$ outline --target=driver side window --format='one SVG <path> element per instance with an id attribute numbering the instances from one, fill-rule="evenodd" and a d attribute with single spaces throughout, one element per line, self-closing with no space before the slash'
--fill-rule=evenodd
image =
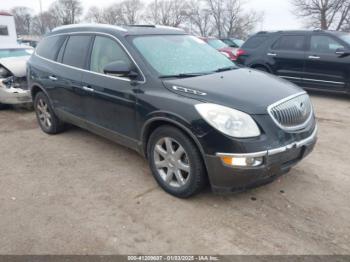
<path id="1" fill-rule="evenodd" d="M 113 40 L 107 37 L 97 36 L 96 35 L 91 55 L 90 69 L 91 71 L 104 74 L 103 70 L 105 66 L 113 62 L 120 62 L 122 61 L 130 65 L 132 64 L 130 59 L 120 45 Z"/>
<path id="2" fill-rule="evenodd" d="M 315 53 L 333 54 L 335 53 L 337 49 L 344 49 L 344 46 L 334 39 L 328 36 L 322 35 L 316 35 L 311 37 L 310 50 Z"/>

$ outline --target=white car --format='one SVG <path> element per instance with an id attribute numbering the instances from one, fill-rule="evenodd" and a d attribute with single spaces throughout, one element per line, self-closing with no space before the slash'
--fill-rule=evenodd
<path id="1" fill-rule="evenodd" d="M 0 47 L 0 108 L 4 105 L 11 104 L 11 105 L 18 104 L 27 104 L 32 102 L 30 92 L 27 86 L 26 75 L 26 64 L 30 56 L 33 52 L 33 48 L 20 46 L 16 46 L 14 47 Z"/>

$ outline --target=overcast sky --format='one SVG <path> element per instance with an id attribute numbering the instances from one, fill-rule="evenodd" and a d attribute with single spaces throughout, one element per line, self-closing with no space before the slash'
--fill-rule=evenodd
<path id="1" fill-rule="evenodd" d="M 263 24 L 259 25 L 258 30 L 275 30 L 298 29 L 302 28 L 302 24 L 300 20 L 297 20 L 293 13 L 293 7 L 290 3 L 290 0 L 245 0 L 246 4 L 244 6 L 246 11 L 253 10 L 259 11 L 264 13 L 264 20 Z M 37 13 L 40 9 L 39 0 L 0 0 L 0 9 L 8 10 L 15 6 L 26 6 L 34 9 Z M 91 5 L 106 6 L 119 0 L 81 0 L 86 11 Z M 43 10 L 46 10 L 48 7 L 54 0 L 42 0 Z M 145 0 L 147 3 L 153 0 Z"/>

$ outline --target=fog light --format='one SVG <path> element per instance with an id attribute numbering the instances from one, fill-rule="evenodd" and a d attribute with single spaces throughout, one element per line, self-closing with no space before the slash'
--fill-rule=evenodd
<path id="1" fill-rule="evenodd" d="M 263 164 L 263 157 L 239 157 L 225 156 L 221 156 L 221 158 L 222 162 L 226 165 L 232 166 L 243 167 L 255 167 L 259 166 Z"/>

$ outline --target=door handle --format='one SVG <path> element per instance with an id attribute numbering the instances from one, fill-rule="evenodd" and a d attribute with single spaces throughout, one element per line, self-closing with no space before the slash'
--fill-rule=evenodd
<path id="1" fill-rule="evenodd" d="M 320 59 L 320 57 L 318 56 L 310 56 L 307 58 L 312 59 Z"/>
<path id="2" fill-rule="evenodd" d="M 278 55 L 275 53 L 267 53 L 268 56 L 274 56 L 274 57 Z"/>
<path id="3" fill-rule="evenodd" d="M 87 86 L 83 86 L 82 88 L 84 88 L 82 89 L 88 92 L 94 92 L 95 90 L 94 89 Z"/>
<path id="4" fill-rule="evenodd" d="M 50 74 L 49 79 L 53 81 L 57 81 L 58 80 L 57 77 L 56 77 L 52 75 L 51 76 Z"/>

